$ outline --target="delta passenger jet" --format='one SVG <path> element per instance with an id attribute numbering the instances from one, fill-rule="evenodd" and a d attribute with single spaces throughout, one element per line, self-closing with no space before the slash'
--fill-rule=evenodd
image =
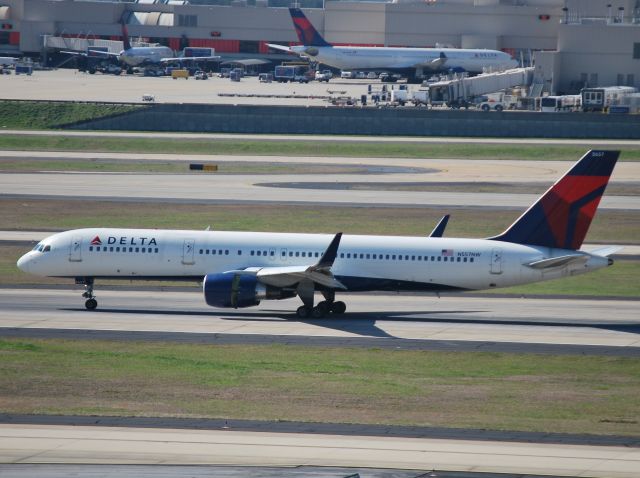
<path id="1" fill-rule="evenodd" d="M 307 56 L 320 63 L 343 70 L 399 72 L 414 82 L 426 74 L 446 71 L 467 72 L 473 74 L 483 73 L 483 69 L 503 70 L 517 67 L 519 63 L 506 53 L 496 50 L 474 49 L 430 48 L 334 46 L 327 42 L 314 27 L 299 8 L 290 8 L 291 17 L 299 40 L 302 45 L 290 47 L 274 44 L 267 44 L 271 48 Z"/>
<path id="2" fill-rule="evenodd" d="M 339 315 L 346 311 L 346 303 L 335 300 L 337 293 L 353 291 L 460 291 L 499 288 L 582 274 L 612 265 L 613 261 L 608 256 L 620 249 L 612 245 L 589 253 L 579 251 L 619 155 L 619 151 L 589 151 L 518 219 L 501 234 L 487 239 L 442 238 L 440 230 L 428 237 L 304 234 L 98 228 L 71 230 L 49 236 L 18 260 L 17 265 L 23 271 L 43 276 L 74 278 L 76 283 L 85 285 L 86 308 L 92 310 L 98 306 L 93 291 L 94 279 L 114 279 L 177 280 L 202 282 L 205 301 L 209 306 L 238 308 L 258 305 L 262 300 L 283 299 L 298 296 L 304 304 L 297 309 L 297 316 L 319 318 L 329 313 Z M 321 292 L 324 300 L 314 305 L 315 291 Z"/>

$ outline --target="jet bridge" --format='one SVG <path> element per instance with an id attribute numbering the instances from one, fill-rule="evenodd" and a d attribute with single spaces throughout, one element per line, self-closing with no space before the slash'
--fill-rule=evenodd
<path id="1" fill-rule="evenodd" d="M 433 83 L 428 86 L 429 90 L 429 98 L 431 105 L 446 105 L 454 108 L 465 107 L 472 103 L 472 100 L 476 97 L 514 87 L 521 86 L 527 86 L 531 84 L 533 76 L 534 68 L 530 67 L 528 68 L 518 68 L 499 72 L 482 74 L 474 77 L 465 77 Z"/>

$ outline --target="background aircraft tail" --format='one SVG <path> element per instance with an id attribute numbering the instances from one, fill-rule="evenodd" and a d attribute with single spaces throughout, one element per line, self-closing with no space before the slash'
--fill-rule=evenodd
<path id="1" fill-rule="evenodd" d="M 299 41 L 305 46 L 314 46 L 318 47 L 325 46 L 331 46 L 318 32 L 304 14 L 300 8 L 290 8 L 289 10 Z"/>
<path id="2" fill-rule="evenodd" d="M 127 15 L 129 12 L 125 11 L 122 15 L 120 20 L 123 44 L 123 50 L 127 50 L 131 49 L 131 46 L 129 38 L 128 30 L 126 25 Z"/>
<path id="3" fill-rule="evenodd" d="M 517 220 L 503 233 L 489 239 L 515 243 L 576 250 L 580 249 L 620 153 L 619 151 L 593 151 L 588 152 Z"/>

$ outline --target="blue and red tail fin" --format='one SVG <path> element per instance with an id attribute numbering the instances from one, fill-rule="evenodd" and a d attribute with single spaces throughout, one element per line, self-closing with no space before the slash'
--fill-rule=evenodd
<path id="1" fill-rule="evenodd" d="M 331 46 L 320 34 L 306 17 L 300 8 L 290 8 L 289 10 L 299 41 L 305 46 L 313 46 L 320 47 Z"/>
<path id="2" fill-rule="evenodd" d="M 592 151 L 588 152 L 517 220 L 503 233 L 490 239 L 508 242 L 556 248 L 577 250 L 581 247 L 619 155 L 619 151 Z"/>

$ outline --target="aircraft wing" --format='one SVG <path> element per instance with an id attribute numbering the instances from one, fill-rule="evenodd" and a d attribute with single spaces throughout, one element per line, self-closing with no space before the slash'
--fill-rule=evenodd
<path id="1" fill-rule="evenodd" d="M 573 263 L 586 262 L 590 257 L 586 254 L 571 254 L 567 255 L 544 259 L 523 264 L 534 269 L 545 269 L 564 266 Z"/>
<path id="2" fill-rule="evenodd" d="M 97 58 L 104 56 L 118 57 L 121 56 L 117 53 L 115 53 L 99 50 L 92 50 L 90 49 L 86 51 L 76 51 L 70 50 L 60 51 L 60 53 L 77 56 L 89 57 L 93 58 L 92 53 Z"/>
<path id="3" fill-rule="evenodd" d="M 424 69 L 435 70 L 441 70 L 444 66 L 448 59 L 445 54 L 441 52 L 438 58 L 430 60 L 425 61 L 414 65 L 416 67 L 420 67 Z"/>
<path id="4" fill-rule="evenodd" d="M 171 57 L 159 59 L 161 63 L 167 63 L 176 62 L 181 63 L 188 60 L 193 61 L 216 60 L 222 59 L 220 56 L 205 56 L 203 57 L 196 56 L 192 57 Z"/>
<path id="5" fill-rule="evenodd" d="M 268 43 L 267 46 L 270 48 L 287 52 L 293 52 L 290 47 L 285 46 L 276 44 L 272 44 Z"/>
<path id="6" fill-rule="evenodd" d="M 276 267 L 250 268 L 238 271 L 226 271 L 243 274 L 251 274 L 256 276 L 260 282 L 270 286 L 282 288 L 287 287 L 293 287 L 304 280 L 309 280 L 316 284 L 333 289 L 341 289 L 346 290 L 345 286 L 335 278 L 331 270 L 335 259 L 341 238 L 342 233 L 338 233 L 334 238 L 323 255 L 317 263 L 309 266 L 292 266 Z"/>

